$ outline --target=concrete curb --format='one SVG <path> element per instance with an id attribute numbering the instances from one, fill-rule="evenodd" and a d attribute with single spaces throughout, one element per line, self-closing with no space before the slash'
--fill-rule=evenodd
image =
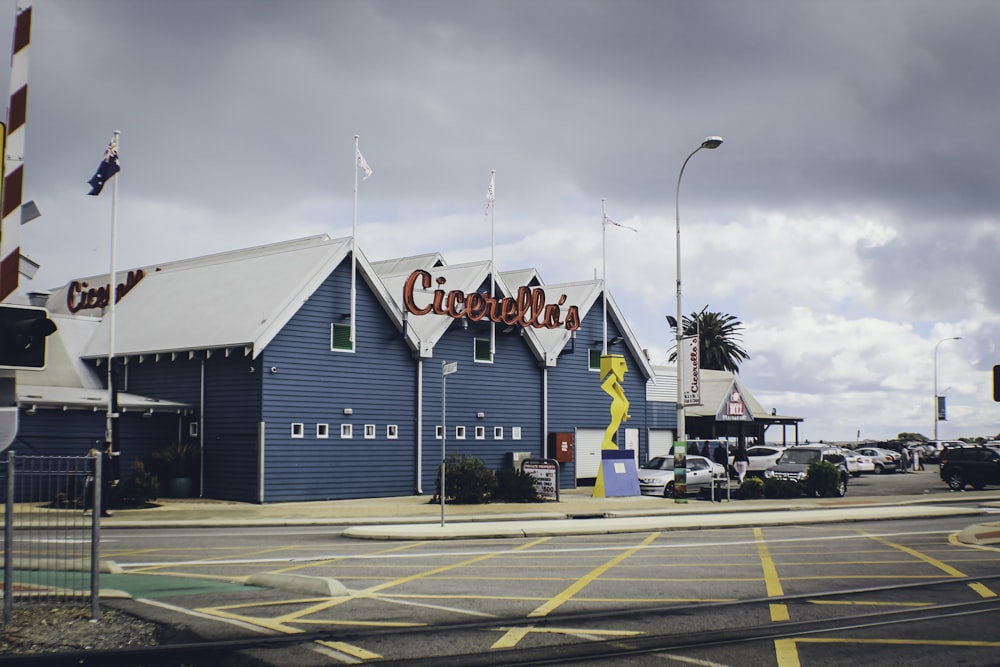
<path id="1" fill-rule="evenodd" d="M 465 523 L 460 522 L 432 525 L 387 525 L 350 527 L 341 533 L 345 537 L 374 540 L 431 540 L 539 537 L 566 535 L 584 535 L 738 527 L 750 525 L 759 526 L 789 525 L 956 516 L 977 516 L 983 514 L 983 510 L 922 505 L 904 506 L 876 506 L 821 509 L 765 511 L 753 513 L 707 513 L 672 516 L 655 516 L 577 520 L 517 522 Z"/>
<path id="2" fill-rule="evenodd" d="M 247 585 L 265 588 L 285 590 L 301 594 L 322 597 L 339 597 L 349 595 L 347 588 L 339 581 L 333 578 L 317 577 L 303 575 L 259 573 L 250 576 L 246 581 Z"/>
<path id="3" fill-rule="evenodd" d="M 992 523 L 975 524 L 967 527 L 960 532 L 958 539 L 961 543 L 978 546 L 987 546 L 1000 544 L 1000 522 Z"/>

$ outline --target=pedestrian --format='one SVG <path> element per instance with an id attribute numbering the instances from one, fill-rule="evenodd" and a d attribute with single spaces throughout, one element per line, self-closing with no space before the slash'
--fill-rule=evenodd
<path id="1" fill-rule="evenodd" d="M 902 462 L 902 472 L 909 472 L 911 462 L 908 449 L 905 446 L 901 448 Z"/>
<path id="2" fill-rule="evenodd" d="M 700 455 L 711 460 L 711 449 L 709 443 L 705 442 L 702 447 Z"/>
<path id="3" fill-rule="evenodd" d="M 742 484 L 746 476 L 749 461 L 745 441 L 740 440 L 737 446 L 737 450 L 734 459 L 734 464 L 740 484 Z"/>

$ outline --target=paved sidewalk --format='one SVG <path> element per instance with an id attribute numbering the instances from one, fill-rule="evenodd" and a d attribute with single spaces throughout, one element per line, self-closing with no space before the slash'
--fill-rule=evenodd
<path id="1" fill-rule="evenodd" d="M 982 491 L 971 494 L 936 494 L 928 496 L 883 496 L 712 501 L 690 498 L 685 503 L 649 496 L 593 498 L 590 486 L 560 492 L 560 500 L 542 503 L 498 503 L 482 505 L 446 505 L 442 527 L 442 507 L 428 496 L 418 496 L 330 501 L 257 504 L 197 499 L 161 499 L 151 508 L 118 510 L 101 525 L 110 528 L 336 525 L 347 525 L 346 536 L 370 539 L 443 539 L 672 530 L 748 525 L 768 525 L 913 518 L 968 514 L 971 526 L 963 532 L 964 539 L 975 544 L 1000 544 L 1000 522 L 992 522 L 982 510 L 959 507 L 955 503 L 973 500 L 1000 508 L 1000 491 Z"/>

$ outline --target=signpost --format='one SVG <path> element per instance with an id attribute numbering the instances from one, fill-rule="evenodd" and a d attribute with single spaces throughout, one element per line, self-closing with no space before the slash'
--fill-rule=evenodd
<path id="1" fill-rule="evenodd" d="M 446 377 L 458 371 L 458 361 L 449 363 L 442 361 L 442 376 L 441 389 L 442 395 L 441 399 L 442 405 L 442 425 L 440 487 L 441 521 L 441 526 L 444 527 L 445 521 L 446 487 L 445 483 L 446 465 L 446 441 L 447 437 L 446 414 Z"/>
<path id="2" fill-rule="evenodd" d="M 522 463 L 522 471 L 532 476 L 536 492 L 541 499 L 559 501 L 559 489 L 558 478 L 559 466 L 557 461 L 553 459 L 528 459 Z"/>

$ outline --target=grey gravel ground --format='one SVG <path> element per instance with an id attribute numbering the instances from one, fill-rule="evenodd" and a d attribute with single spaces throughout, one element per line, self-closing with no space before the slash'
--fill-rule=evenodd
<path id="1" fill-rule="evenodd" d="M 87 650 L 104 650 L 137 648 L 159 645 L 163 630 L 159 625 L 114 609 L 102 609 L 100 622 L 91 622 L 90 605 L 37 604 L 16 602 L 13 607 L 12 622 L 8 625 L 0 626 L 0 655 L 54 653 Z"/>

